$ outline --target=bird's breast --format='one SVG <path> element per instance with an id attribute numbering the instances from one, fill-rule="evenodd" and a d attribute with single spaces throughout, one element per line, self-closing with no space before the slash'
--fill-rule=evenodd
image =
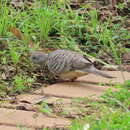
<path id="1" fill-rule="evenodd" d="M 68 80 L 78 78 L 80 77 L 88 74 L 87 72 L 83 72 L 79 70 L 73 70 L 75 71 L 64 72 L 57 75 L 62 79 L 66 80 L 67 79 Z"/>

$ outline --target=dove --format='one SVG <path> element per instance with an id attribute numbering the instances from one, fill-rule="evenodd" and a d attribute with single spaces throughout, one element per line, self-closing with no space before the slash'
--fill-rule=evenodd
<path id="1" fill-rule="evenodd" d="M 87 75 L 90 73 L 91 73 L 102 76 L 106 78 L 114 78 L 114 77 L 106 73 L 99 70 L 95 67 L 94 67 L 93 63 L 90 59 L 86 58 L 82 55 L 80 53 L 68 50 L 61 49 L 57 49 L 49 53 L 45 53 L 36 51 L 32 53 L 30 58 L 33 63 L 36 64 L 40 65 L 42 67 L 46 67 L 50 73 L 54 76 L 56 76 L 60 78 L 61 79 L 65 80 L 69 80 L 73 81 L 82 76 Z"/>

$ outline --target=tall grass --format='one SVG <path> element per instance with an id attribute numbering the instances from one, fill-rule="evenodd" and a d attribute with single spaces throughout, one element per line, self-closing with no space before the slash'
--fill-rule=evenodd
<path id="1" fill-rule="evenodd" d="M 44 41 L 48 40 L 50 31 L 51 31 L 54 23 L 55 18 L 56 20 L 57 11 L 54 7 L 52 10 L 49 6 L 46 5 L 43 7 L 35 9 L 34 14 L 33 14 L 35 18 L 36 26 L 37 26 L 39 31 L 40 31 L 40 40 L 42 41 L 46 40 Z"/>
<path id="2" fill-rule="evenodd" d="M 112 53 L 112 55 L 115 60 L 117 64 L 121 64 L 121 62 L 120 55 L 118 55 L 116 45 L 113 39 L 114 34 L 115 36 L 113 29 L 112 30 L 109 26 L 110 24 L 109 20 L 104 23 L 99 22 L 98 17 L 98 13 L 96 9 L 94 9 L 89 12 L 90 19 L 89 24 L 91 26 L 91 30 L 90 30 L 91 32 L 90 37 L 88 34 L 88 38 L 91 37 L 95 38 L 100 44 L 101 49 L 104 48 L 110 52 L 108 53 Z M 89 25 L 88 27 L 90 29 Z"/>
<path id="3" fill-rule="evenodd" d="M 10 9 L 11 11 L 9 16 L 9 9 L 7 6 L 6 2 L 2 2 L 0 3 L 2 7 L 0 10 L 1 15 L 0 16 L 0 36 L 3 37 L 7 35 L 10 26 L 15 26 L 23 32 L 23 39 L 20 41 L 24 44 L 22 48 L 29 49 L 28 45 L 32 40 L 35 41 L 35 44 L 43 43 L 46 47 L 49 46 L 64 48 L 68 49 L 77 50 L 78 46 L 80 48 L 79 44 L 84 46 L 84 48 L 89 48 L 86 50 L 91 50 L 100 51 L 100 49 L 104 48 L 109 52 L 111 53 L 117 64 L 121 64 L 120 54 L 119 54 L 116 43 L 113 38 L 115 34 L 115 30 L 110 28 L 109 27 L 110 22 L 108 21 L 105 23 L 101 23 L 98 18 L 98 13 L 96 9 L 93 9 L 88 12 L 87 15 L 79 15 L 79 14 L 78 10 L 74 11 L 71 8 L 67 3 L 69 1 L 62 1 L 58 2 L 54 1 L 44 1 L 44 2 L 40 0 L 41 1 L 36 1 L 36 5 L 39 5 L 39 7 L 31 8 L 26 9 L 26 11 L 17 11 L 16 15 L 16 10 L 11 7 Z M 91 51 L 90 53 L 93 55 L 97 56 L 99 54 Z M 98 45 L 93 46 L 93 42 L 94 42 L 96 41 Z M 83 44 L 82 41 L 86 41 Z M 11 36 L 12 38 L 12 35 L 8 35 Z"/>
<path id="4" fill-rule="evenodd" d="M 99 41 L 103 43 L 104 47 L 110 50 L 111 50 L 111 52 L 117 64 L 121 64 L 121 62 L 120 55 L 118 55 L 116 45 L 113 39 L 113 35 L 114 35 L 112 30 L 108 29 L 108 26 L 105 24 L 104 24 L 100 27 L 102 27 L 102 31 L 99 35 Z"/>
<path id="5" fill-rule="evenodd" d="M 0 5 L 0 7 L 3 7 L 1 8 L 0 9 L 0 37 L 5 37 L 7 34 L 8 29 L 10 20 L 9 15 L 9 10 L 6 4 L 6 2 L 2 2 L 1 0 Z"/>

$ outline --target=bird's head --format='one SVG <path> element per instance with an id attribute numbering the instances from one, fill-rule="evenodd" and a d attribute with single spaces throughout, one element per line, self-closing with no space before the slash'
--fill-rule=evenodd
<path id="1" fill-rule="evenodd" d="M 47 57 L 48 54 L 41 52 L 34 52 L 32 53 L 30 58 L 32 62 L 36 64 L 40 64 L 41 65 L 46 63 Z"/>

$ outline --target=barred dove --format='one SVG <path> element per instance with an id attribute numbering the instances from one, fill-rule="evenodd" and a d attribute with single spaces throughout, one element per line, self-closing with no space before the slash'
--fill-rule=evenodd
<path id="1" fill-rule="evenodd" d="M 89 73 L 93 73 L 107 78 L 115 78 L 95 68 L 93 64 L 90 60 L 85 58 L 80 54 L 79 53 L 67 50 L 57 49 L 59 50 L 56 50 L 47 54 L 40 52 L 33 52 L 31 55 L 31 61 L 36 64 L 39 64 L 41 66 L 47 66 L 48 70 L 55 76 L 58 76 L 60 79 L 74 80 L 81 76 L 86 75 Z"/>

